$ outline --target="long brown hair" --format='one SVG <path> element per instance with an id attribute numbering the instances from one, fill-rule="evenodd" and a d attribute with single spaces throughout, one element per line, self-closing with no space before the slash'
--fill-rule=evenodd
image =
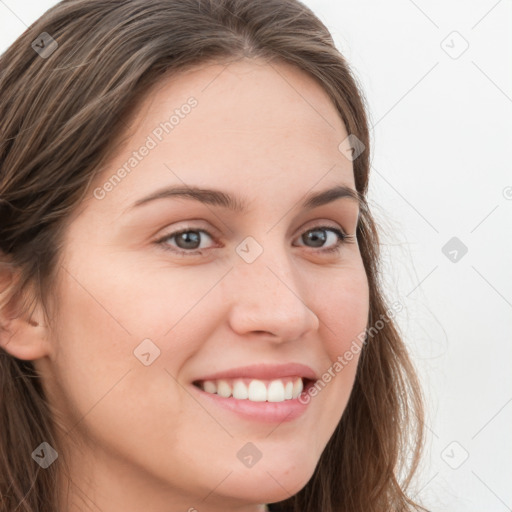
<path id="1" fill-rule="evenodd" d="M 372 512 L 404 511 L 422 508 L 406 496 L 419 462 L 423 439 L 423 405 L 417 378 L 381 288 L 378 231 L 366 202 L 370 164 L 370 144 L 365 102 L 359 86 L 343 56 L 338 51 L 328 30 L 309 8 L 297 0 L 63 0 L 31 25 L 0 57 L 0 284 L 12 275 L 16 277 L 4 291 L 0 286 L 1 312 L 6 312 L 19 301 L 24 315 L 37 300 L 51 324 L 49 310 L 66 221 L 90 192 L 89 185 L 113 152 L 127 122 L 148 90 L 167 75 L 210 62 L 227 62 L 246 57 L 289 62 L 313 76 L 328 93 L 348 131 L 360 140 L 365 150 L 353 162 L 356 188 L 365 199 L 356 235 L 369 282 L 371 308 L 367 326 L 375 330 L 363 344 L 353 391 L 342 419 L 328 443 L 309 482 L 298 494 L 270 507 L 274 510 L 301 512 Z M 58 450 L 55 433 L 57 424 L 31 361 L 19 360 L 0 348 L 0 512 L 56 512 L 59 503 L 57 486 L 63 467 L 60 461 L 43 470 L 30 456 L 43 439 Z M 376 330 L 373 321 L 387 317 Z"/>

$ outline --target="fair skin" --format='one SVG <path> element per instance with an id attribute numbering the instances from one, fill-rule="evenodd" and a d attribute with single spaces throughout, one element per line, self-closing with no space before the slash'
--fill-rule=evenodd
<path id="1" fill-rule="evenodd" d="M 337 148 L 348 135 L 340 116 L 322 87 L 302 71 L 289 65 L 246 59 L 226 66 L 213 63 L 163 81 L 138 110 L 128 137 L 96 182 L 65 234 L 56 299 L 59 313 L 48 326 L 39 308 L 35 310 L 32 324 L 15 324 L 5 349 L 17 357 L 34 361 L 64 430 L 61 441 L 69 459 L 72 482 L 69 502 L 62 504 L 61 512 L 81 510 L 175 512 L 259 512 L 262 504 L 282 500 L 299 491 L 310 479 L 321 454 L 344 412 L 355 378 L 358 355 L 293 419 L 279 420 L 250 418 L 221 406 L 192 383 L 209 374 L 252 364 L 303 363 L 319 378 L 366 327 L 369 304 L 368 283 L 357 241 L 341 243 L 339 252 L 321 252 L 339 243 L 334 231 L 314 232 L 327 238 L 316 245 L 305 234 L 324 225 L 355 235 L 359 211 L 357 201 L 344 197 L 312 209 L 302 208 L 303 196 L 340 185 L 355 189 L 352 163 Z M 192 95 L 199 104 L 121 181 L 100 200 L 92 194 L 144 144 L 149 134 Z M 247 209 L 241 212 L 185 198 L 161 198 L 132 209 L 132 204 L 166 186 L 178 185 L 222 190 L 245 201 Z M 132 351 L 147 337 L 160 349 L 160 356 L 146 367 Z M 250 235 L 264 251 L 250 264 L 235 249 Z M 246 466 L 236 454 L 250 441 L 262 456 L 252 467 Z M 186 227 L 191 232 L 191 241 L 169 235 Z M 163 247 L 191 253 L 199 249 L 203 253 L 182 256 Z M 252 402 L 266 408 L 270 402 Z M 166 243 L 155 243 L 169 234 Z"/>

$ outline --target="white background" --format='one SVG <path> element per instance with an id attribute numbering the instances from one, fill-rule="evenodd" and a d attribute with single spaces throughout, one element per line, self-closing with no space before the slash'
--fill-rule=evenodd
<path id="1" fill-rule="evenodd" d="M 361 0 L 305 0 L 329 28 L 341 52 L 346 56 L 363 88 L 368 101 L 372 133 L 372 168 L 369 200 L 382 232 L 383 270 L 390 301 L 400 300 L 406 308 L 396 317 L 420 373 L 428 403 L 427 450 L 416 485 L 417 496 L 434 512 L 504 512 L 512 508 L 512 268 L 512 0 L 459 1 L 391 0 L 384 2 Z M 0 49 L 1 53 L 37 18 L 57 2 L 45 0 L 30 1 L 0 0 Z M 456 246 L 441 250 L 454 236 L 468 248 L 465 255 Z"/>

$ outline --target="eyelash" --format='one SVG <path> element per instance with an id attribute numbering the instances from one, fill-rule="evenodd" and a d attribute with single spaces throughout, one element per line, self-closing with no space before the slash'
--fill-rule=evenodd
<path id="1" fill-rule="evenodd" d="M 154 242 L 164 250 L 186 257 L 186 256 L 201 255 L 209 249 L 203 250 L 189 250 L 177 249 L 168 245 L 167 241 L 184 233 L 193 232 L 199 232 L 207 234 L 213 240 L 215 240 L 213 236 L 206 230 L 189 227 L 169 234 Z M 324 230 L 334 232 L 338 238 L 338 243 L 333 247 L 326 249 L 320 249 L 314 252 L 327 253 L 339 253 L 344 245 L 348 243 L 354 243 L 356 238 L 355 235 L 347 234 L 340 229 L 329 226 L 317 226 L 307 230 L 303 233 L 308 233 L 312 231 Z"/>

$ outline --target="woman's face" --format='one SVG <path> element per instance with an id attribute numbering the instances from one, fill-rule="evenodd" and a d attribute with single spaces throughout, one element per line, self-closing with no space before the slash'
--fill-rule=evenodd
<path id="1" fill-rule="evenodd" d="M 196 511 L 255 510 L 255 504 L 282 500 L 299 491 L 307 483 L 346 406 L 355 378 L 357 355 L 340 371 L 333 371 L 334 364 L 366 327 L 369 304 L 368 282 L 356 239 L 340 243 L 337 230 L 355 236 L 359 210 L 357 201 L 346 196 L 303 206 L 308 196 L 339 186 L 355 190 L 352 161 L 338 147 L 349 135 L 328 95 L 311 77 L 288 65 L 245 60 L 227 65 L 208 65 L 161 82 L 145 101 L 108 166 L 92 186 L 82 210 L 72 220 L 65 236 L 56 298 L 60 310 L 53 322 L 49 355 L 35 362 L 68 433 L 62 439 L 72 455 L 71 474 L 77 499 L 107 510 Z M 310 385 L 316 378 L 323 384 L 310 400 L 288 398 L 299 394 L 301 380 Z M 193 197 L 170 193 L 174 187 L 216 190 Z M 321 378 L 330 369 L 331 379 Z"/>

